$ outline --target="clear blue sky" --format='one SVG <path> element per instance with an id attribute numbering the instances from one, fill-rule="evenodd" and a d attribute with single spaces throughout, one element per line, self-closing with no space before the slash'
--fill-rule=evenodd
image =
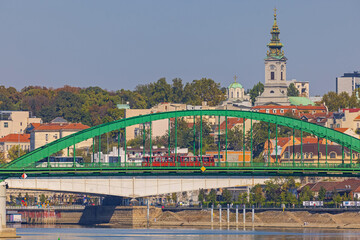
<path id="1" fill-rule="evenodd" d="M 322 94 L 335 88 L 335 78 L 345 73 L 360 69 L 359 65 L 360 47 L 359 15 L 360 0 L 316 0 L 291 1 L 285 0 L 223 0 L 139 0 L 93 1 L 89 0 L 35 1 L 8 1 L 2 0 L 0 6 L 0 85 L 13 86 L 19 89 L 29 85 L 39 85 L 49 87 L 59 87 L 66 84 L 79 87 L 98 86 L 109 90 L 134 89 L 136 85 L 152 82 L 164 76 L 169 82 L 176 77 L 181 77 L 185 83 L 203 77 L 211 78 L 225 86 L 231 83 L 235 74 L 239 76 L 239 81 L 246 88 L 250 88 L 259 81 L 264 82 L 264 61 L 273 21 L 273 9 L 275 5 L 278 9 L 278 23 L 281 32 L 280 36 L 288 62 L 287 67 L 287 78 L 310 82 L 311 95 Z"/>

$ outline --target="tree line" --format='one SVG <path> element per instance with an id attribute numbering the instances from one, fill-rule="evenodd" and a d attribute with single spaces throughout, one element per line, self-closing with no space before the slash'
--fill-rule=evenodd
<path id="1" fill-rule="evenodd" d="M 167 102 L 182 103 L 196 105 L 201 105 L 202 101 L 207 101 L 208 105 L 215 106 L 225 99 L 226 89 L 222 89 L 220 84 L 211 79 L 205 78 L 193 81 L 184 85 L 181 79 L 177 78 L 172 80 L 170 85 L 164 77 L 155 82 L 147 84 L 138 85 L 134 91 L 122 89 L 115 91 L 110 91 L 97 87 L 91 87 L 83 88 L 66 86 L 57 89 L 37 86 L 29 86 L 24 88 L 19 91 L 12 87 L 0 86 L 0 110 L 13 110 L 31 111 L 33 116 L 42 118 L 44 122 L 48 122 L 57 117 L 62 117 L 71 122 L 80 122 L 89 126 L 93 126 L 123 118 L 124 114 L 123 110 L 117 109 L 116 105 L 128 102 L 131 108 L 136 109 L 143 109 L 150 108 L 162 102 Z"/>
<path id="2" fill-rule="evenodd" d="M 324 201 L 324 206 L 333 206 L 338 207 L 342 201 L 359 200 L 357 199 L 352 199 L 351 194 L 346 194 L 340 195 L 335 189 L 329 193 L 324 187 L 321 187 L 316 198 L 314 194 L 310 189 L 309 186 L 305 186 L 299 190 L 300 184 L 296 182 L 293 177 L 282 178 L 284 177 L 279 177 L 266 181 L 264 186 L 257 184 L 250 190 L 249 195 L 246 191 L 238 194 L 236 202 L 229 190 L 223 189 L 221 195 L 217 195 L 216 189 L 211 189 L 208 194 L 202 189 L 199 190 L 198 201 L 204 205 L 208 206 L 212 204 L 215 206 L 217 205 L 230 204 L 245 205 L 249 207 L 253 205 L 257 207 L 279 207 L 283 204 L 289 207 L 298 206 L 302 206 L 303 201 Z"/>

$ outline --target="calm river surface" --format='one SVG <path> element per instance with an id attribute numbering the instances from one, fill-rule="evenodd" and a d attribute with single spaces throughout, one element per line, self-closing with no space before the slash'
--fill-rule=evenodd
<path id="1" fill-rule="evenodd" d="M 242 239 L 246 240 L 269 239 L 320 239 L 360 239 L 360 230 L 315 229 L 257 229 L 253 230 L 233 229 L 228 230 L 226 229 L 221 230 L 217 229 L 144 229 L 126 229 L 114 228 L 88 227 L 76 226 L 32 225 L 17 226 L 17 234 L 24 240 L 64 240 L 109 239 L 113 240 L 117 239 L 126 240 L 124 239 L 144 240 L 161 239 L 177 240 L 181 239 L 190 240 L 216 240 L 220 239 L 229 240 Z"/>

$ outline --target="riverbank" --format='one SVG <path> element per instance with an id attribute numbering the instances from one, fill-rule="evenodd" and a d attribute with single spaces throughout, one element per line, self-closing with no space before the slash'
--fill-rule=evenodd
<path id="1" fill-rule="evenodd" d="M 347 212 L 335 214 L 325 213 L 313 213 L 306 211 L 297 211 L 293 212 L 284 210 L 286 211 L 270 211 L 255 213 L 254 218 L 254 222 L 252 222 L 252 213 L 250 212 L 246 213 L 245 226 L 246 228 L 253 227 L 276 228 L 326 228 L 349 229 L 360 229 L 360 212 Z M 236 214 L 231 212 L 229 215 L 229 221 L 228 223 L 226 210 L 222 212 L 221 223 L 220 220 L 218 211 L 214 211 L 213 222 L 211 222 L 211 210 L 199 210 L 193 211 L 185 210 L 177 212 L 165 211 L 158 212 L 156 216 L 150 217 L 149 223 L 145 220 L 137 219 L 137 223 L 133 227 L 145 227 L 149 224 L 149 227 L 218 227 L 229 227 L 233 228 L 240 227 L 244 227 L 243 220 L 243 214 L 238 214 L 238 223 L 236 223 Z M 109 224 L 100 224 L 105 226 L 120 227 L 125 225 L 122 223 L 117 223 L 111 220 Z"/>
<path id="2" fill-rule="evenodd" d="M 124 228 L 165 227 L 202 227 L 206 228 L 217 227 L 244 227 L 242 209 L 239 209 L 238 218 L 238 223 L 236 223 L 236 214 L 234 208 L 229 214 L 229 224 L 227 217 L 227 210 L 223 208 L 221 222 L 219 218 L 219 210 L 214 208 L 213 221 L 211 221 L 211 209 L 166 209 L 150 207 L 149 212 L 149 220 L 148 222 L 147 208 L 143 206 L 90 206 L 82 209 L 73 208 L 69 209 L 18 209 L 16 212 L 22 215 L 23 223 L 36 224 L 77 224 L 86 226 L 93 225 Z M 252 214 L 249 208 L 246 214 L 245 227 L 285 228 L 327 228 L 350 229 L 360 229 L 360 212 L 356 209 L 285 209 L 285 211 L 272 209 L 267 210 L 263 209 L 255 209 L 254 222 L 252 222 Z M 15 212 L 14 208 L 11 212 Z"/>

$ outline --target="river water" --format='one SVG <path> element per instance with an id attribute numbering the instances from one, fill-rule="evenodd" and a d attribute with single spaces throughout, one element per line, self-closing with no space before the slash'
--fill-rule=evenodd
<path id="1" fill-rule="evenodd" d="M 293 240 L 300 239 L 307 239 L 311 240 L 324 239 L 360 239 L 360 230 L 322 229 L 311 229 L 307 228 L 301 229 L 249 229 L 245 230 L 241 229 L 238 230 L 234 229 L 184 229 L 180 228 L 176 229 L 127 229 L 113 228 L 73 226 L 51 225 L 23 225 L 17 226 L 17 234 L 24 240 L 86 240 L 108 239 L 113 240 L 117 239 L 126 240 L 173 240 L 178 240 L 182 239 L 187 240 L 233 240 L 237 239 L 246 240 L 253 240 L 264 239 L 268 240 L 283 239 L 289 239 Z"/>

